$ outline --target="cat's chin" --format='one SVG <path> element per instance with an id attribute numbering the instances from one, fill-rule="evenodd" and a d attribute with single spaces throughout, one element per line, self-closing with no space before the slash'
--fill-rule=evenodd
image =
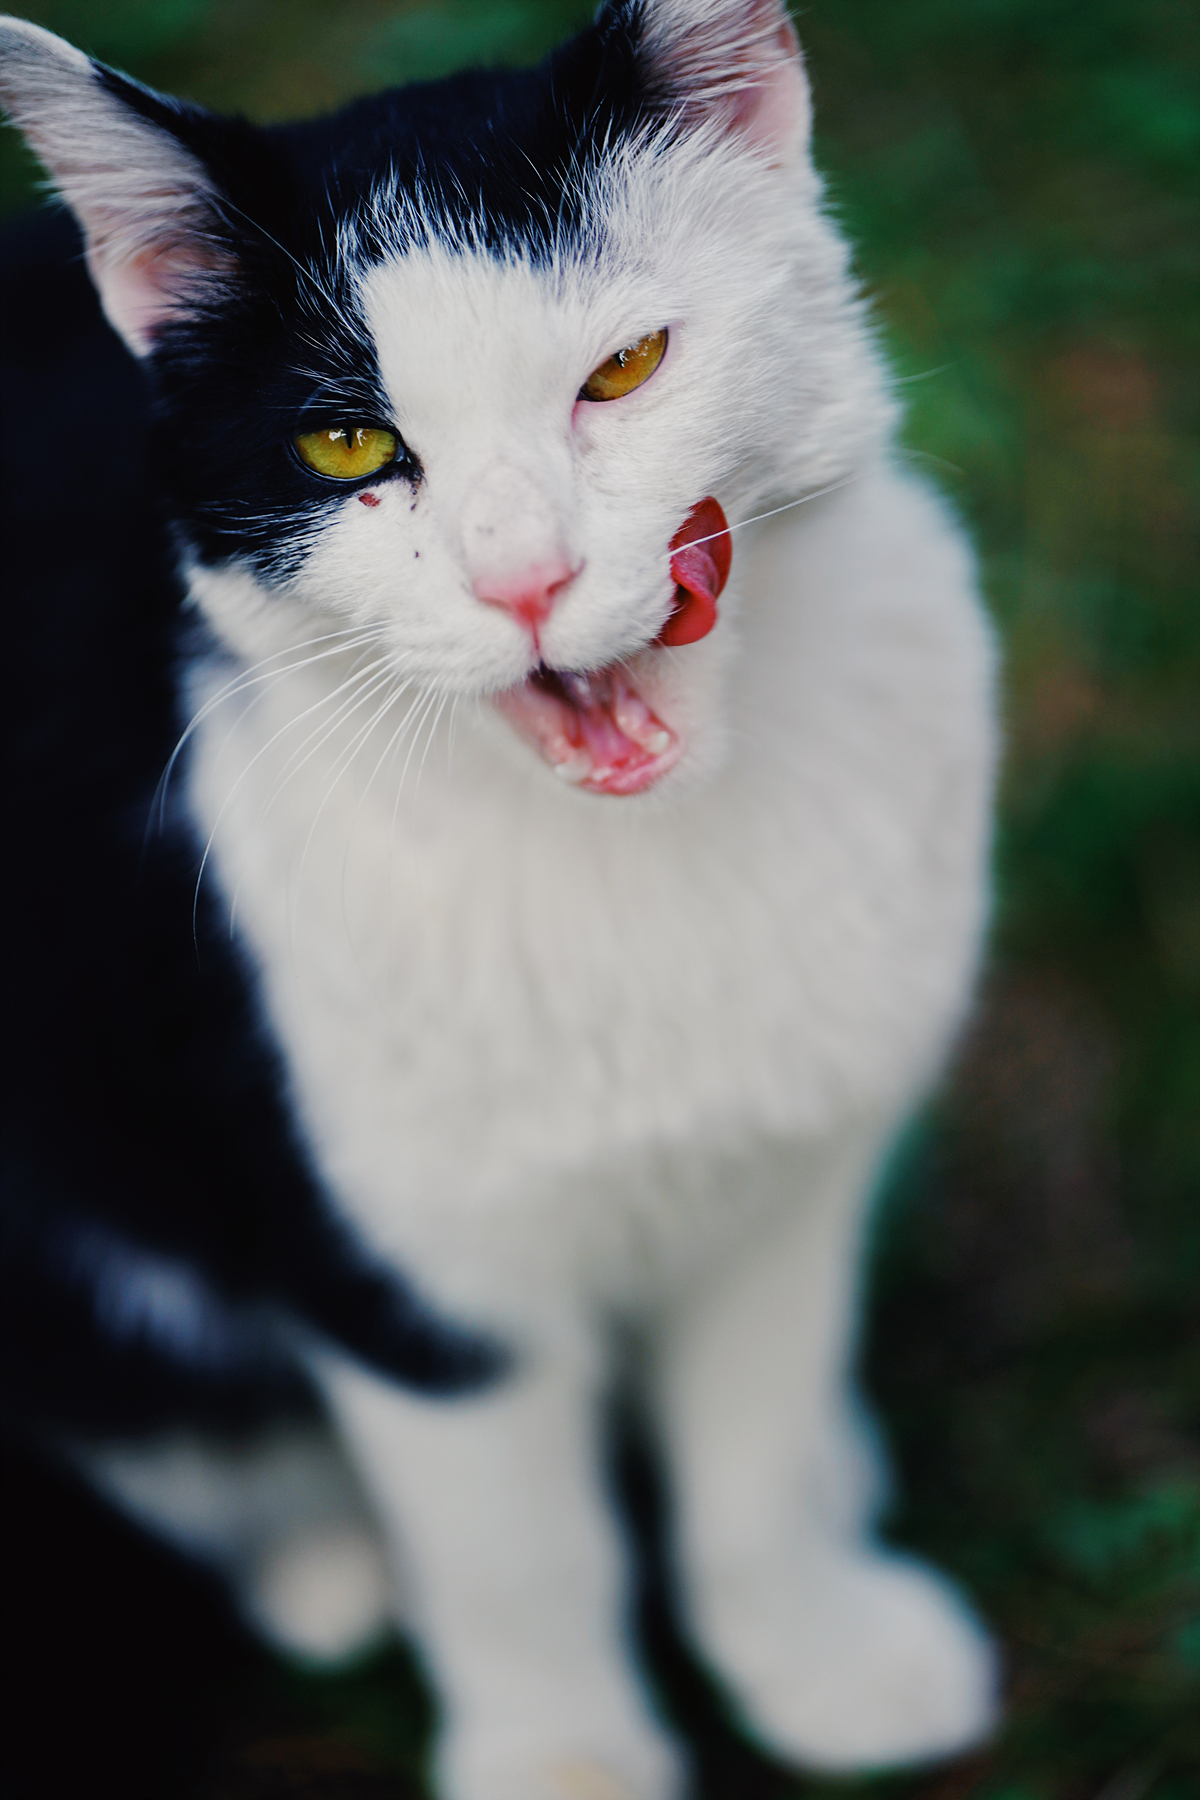
<path id="1" fill-rule="evenodd" d="M 679 735 L 646 704 L 626 669 L 614 666 L 592 673 L 557 672 L 541 667 L 522 684 L 497 696 L 494 704 L 520 737 L 539 753 L 561 779 L 588 792 L 627 796 L 645 792 L 677 764 L 683 748 Z"/>

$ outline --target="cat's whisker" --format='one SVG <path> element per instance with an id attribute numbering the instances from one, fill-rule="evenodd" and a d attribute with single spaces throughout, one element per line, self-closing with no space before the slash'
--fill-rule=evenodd
<path id="1" fill-rule="evenodd" d="M 355 665 L 333 689 L 318 696 L 308 707 L 286 719 L 273 734 L 267 748 L 316 713 L 321 711 L 347 692 L 371 671 L 362 669 L 357 660 Z M 245 721 L 257 706 L 272 696 L 274 683 L 261 691 L 244 711 L 239 719 L 232 724 L 222 747 L 222 753 L 241 723 Z M 300 748 L 309 742 L 307 735 L 302 741 Z M 313 730 L 322 729 L 319 723 Z M 293 757 L 299 752 L 293 751 Z"/>
<path id="2" fill-rule="evenodd" d="M 303 646 L 289 646 L 287 650 L 276 652 L 241 670 L 203 704 L 193 715 L 174 747 L 156 786 L 151 811 L 151 822 L 155 808 L 160 807 L 159 826 L 163 825 L 167 789 L 177 761 L 186 745 L 201 723 L 218 707 L 246 687 L 271 680 L 274 675 L 288 672 L 275 670 L 261 675 L 254 673 L 297 649 L 309 648 L 311 643 L 324 641 L 316 638 Z M 337 653 L 324 651 L 321 655 Z"/>
<path id="3" fill-rule="evenodd" d="M 342 702 L 333 718 L 319 721 L 291 754 L 283 769 L 259 810 L 255 823 L 258 829 L 293 777 L 336 731 L 348 711 L 352 711 L 378 691 L 378 686 L 356 695 L 352 692 Z M 365 679 L 372 671 L 356 671 L 320 702 L 323 706 L 336 699 L 361 678 Z M 230 931 L 232 935 L 235 923 L 238 897 L 241 883 L 239 879 L 230 910 Z M 275 734 L 273 741 L 277 741 L 292 725 L 300 723 L 305 714 L 299 716 Z M 396 697 L 405 692 L 411 683 L 405 682 L 396 689 Z"/>
<path id="4" fill-rule="evenodd" d="M 447 774 L 452 774 L 454 753 L 456 738 L 456 728 L 459 704 L 462 698 L 461 694 L 456 693 L 453 697 L 447 731 Z"/>
<path id="5" fill-rule="evenodd" d="M 289 872 L 287 880 L 288 929 L 291 952 L 295 956 L 295 932 L 298 915 L 300 887 L 310 847 L 325 808 L 338 786 L 342 776 L 352 764 L 360 743 L 372 731 L 395 697 L 390 695 L 370 716 L 336 755 L 328 775 L 322 798 L 313 815 L 297 867 Z M 378 694 L 380 688 L 374 687 L 358 697 L 346 717 L 350 718 Z M 328 731 L 321 743 L 328 741 Z"/>
<path id="6" fill-rule="evenodd" d="M 386 759 L 392 754 L 399 738 L 405 729 L 411 711 L 401 721 L 386 744 L 370 774 L 359 801 L 360 812 L 371 787 Z M 388 707 L 410 689 L 412 683 L 408 682 L 397 689 L 395 694 L 388 703 Z M 387 709 L 386 706 L 380 714 L 381 719 Z"/>
<path id="7" fill-rule="evenodd" d="M 955 366 L 952 362 L 924 370 L 913 374 L 893 377 L 894 385 L 907 385 L 921 382 L 951 371 Z"/>
<path id="8" fill-rule="evenodd" d="M 425 691 L 423 688 L 419 693 L 390 739 L 384 753 L 388 760 L 388 780 L 392 779 L 397 758 L 409 725 L 423 701 Z M 396 784 L 387 835 L 387 892 L 390 897 L 393 890 L 398 811 L 403 782 L 403 778 Z M 388 953 L 390 971 L 391 946 Z"/>
<path id="9" fill-rule="evenodd" d="M 340 887 L 340 899 L 343 924 L 347 926 L 348 936 L 346 887 L 350 852 L 360 816 L 365 805 L 372 785 L 399 734 L 405 728 L 403 719 L 388 741 L 376 762 L 361 792 L 347 835 L 343 856 Z M 390 709 L 411 687 L 411 681 L 400 685 L 387 699 L 377 713 L 372 730 L 380 724 Z"/>
<path id="10" fill-rule="evenodd" d="M 333 700 L 340 695 L 345 695 L 360 675 L 374 675 L 402 661 L 404 657 L 372 657 L 371 650 L 380 639 L 373 639 L 363 645 L 350 668 L 336 687 L 323 696 L 328 700 Z M 305 737 L 291 753 L 283 769 L 288 770 L 310 740 Z M 297 722 L 313 711 L 313 707 L 297 715 Z"/>
<path id="11" fill-rule="evenodd" d="M 198 952 L 197 927 L 197 913 L 202 882 L 217 836 L 226 813 L 255 765 L 287 731 L 293 729 L 306 714 L 288 721 L 270 736 L 242 770 L 226 795 L 211 829 L 199 865 L 193 897 L 192 921 L 194 941 Z M 340 692 L 340 688 L 316 703 L 307 712 L 326 705 Z M 230 931 L 232 936 L 233 917 L 231 912 Z"/>
<path id="12" fill-rule="evenodd" d="M 732 524 L 721 531 L 699 538 L 690 540 L 686 548 L 710 542 L 746 527 L 763 521 L 847 487 L 860 477 L 851 475 L 826 486 L 803 495 L 781 505 Z"/>
<path id="13" fill-rule="evenodd" d="M 324 794 L 312 818 L 295 875 L 289 916 L 289 925 L 293 954 L 295 949 L 295 925 L 298 912 L 299 888 L 310 848 L 322 815 L 340 780 L 352 764 L 361 746 L 387 711 L 390 700 L 375 711 L 335 759 Z M 350 714 L 369 701 L 379 691 L 375 688 L 360 696 Z"/>
<path id="14" fill-rule="evenodd" d="M 245 780 L 259 758 L 272 749 L 273 743 L 279 742 L 279 738 L 293 729 L 312 713 L 327 706 L 344 690 L 345 686 L 353 677 L 353 670 L 349 676 L 327 695 L 322 695 L 303 711 L 289 720 L 272 734 L 266 743 L 250 759 L 237 778 L 227 795 L 219 813 L 200 860 L 200 867 L 196 873 L 196 887 L 193 894 L 193 941 L 196 934 L 196 910 L 200 904 L 200 889 L 214 839 L 228 806 L 236 794 L 237 790 Z M 256 707 L 272 694 L 273 689 L 289 673 L 297 668 L 301 668 L 307 664 L 292 664 L 283 670 L 274 670 L 262 677 L 257 677 L 254 683 L 256 687 L 259 682 L 264 685 L 241 716 L 241 720 L 232 724 L 225 735 L 225 739 L 216 753 L 216 761 L 223 756 L 238 724 L 244 724 L 250 713 L 254 713 Z M 228 689 L 216 697 L 209 707 L 201 707 L 201 711 L 191 721 L 184 736 L 190 736 L 203 719 L 206 710 L 210 712 L 222 700 L 234 697 L 239 689 L 236 684 L 228 684 Z M 160 785 L 166 779 L 186 740 L 180 740 L 171 759 L 171 763 L 160 780 Z M 166 823 L 166 787 L 162 796 L 162 812 L 160 812 L 160 830 L 162 830 L 162 824 Z M 313 662 L 322 661 L 323 656 L 334 652 L 322 652 L 322 657 L 311 657 L 305 662 Z M 146 841 L 141 848 L 146 851 Z M 346 646 L 340 646 L 343 653 Z"/>
<path id="15" fill-rule="evenodd" d="M 274 653 L 243 669 L 202 705 L 192 717 L 178 740 L 158 781 L 152 801 L 147 831 L 153 822 L 156 807 L 158 811 L 158 829 L 163 829 L 168 790 L 175 766 L 183 750 L 200 725 L 218 707 L 249 687 L 267 682 L 338 654 L 382 635 L 378 627 L 365 631 L 356 626 L 315 638 Z M 282 657 L 310 649 L 313 645 L 347 637 L 351 639 L 303 660 L 263 674 L 256 673 Z"/>
<path id="16" fill-rule="evenodd" d="M 931 452 L 904 447 L 900 451 L 900 455 L 907 463 L 915 465 L 930 465 L 949 472 L 960 478 L 964 478 L 966 473 L 962 466 L 954 463 Z"/>
<path id="17" fill-rule="evenodd" d="M 234 735 L 246 722 L 259 706 L 271 698 L 287 670 L 276 678 L 267 683 L 231 724 L 217 756 L 218 762 Z M 314 706 L 323 706 L 347 691 L 348 685 L 355 680 L 361 669 L 365 652 L 361 652 L 342 681 L 329 693 L 320 697 Z M 311 706 L 281 728 L 285 730 L 298 723 L 312 711 Z M 309 742 L 308 737 L 303 742 Z M 298 753 L 294 751 L 293 757 Z M 262 817 L 260 813 L 259 824 Z"/>
<path id="18" fill-rule="evenodd" d="M 364 686 L 346 696 L 332 717 L 318 722 L 292 755 L 277 779 L 264 805 L 262 818 L 273 809 L 289 785 L 301 771 L 347 723 L 355 714 L 389 686 L 393 678 L 391 672 L 367 671 L 363 675 Z M 344 753 L 344 748 L 336 754 L 339 759 Z"/>
<path id="19" fill-rule="evenodd" d="M 192 921 L 193 939 L 198 952 L 198 906 L 203 877 L 222 823 L 229 808 L 256 764 L 266 755 L 281 736 L 314 711 L 330 703 L 354 677 L 348 677 L 347 682 L 314 703 L 301 714 L 281 726 L 259 749 L 240 773 L 224 799 L 207 839 L 198 870 L 193 898 Z M 370 672 L 364 671 L 357 679 L 361 679 Z"/>
<path id="20" fill-rule="evenodd" d="M 394 734 L 389 746 L 389 780 L 394 772 L 396 760 L 409 728 L 413 725 L 417 714 L 426 701 L 429 690 L 422 686 L 404 718 Z M 398 784 L 395 790 L 395 803 L 393 807 L 392 823 L 394 827 L 400 789 Z"/>
<path id="21" fill-rule="evenodd" d="M 440 702 L 431 722 L 425 748 L 418 767 L 414 792 L 414 804 L 419 793 L 422 775 L 437 732 L 438 726 L 450 695 L 443 692 Z"/>
<path id="22" fill-rule="evenodd" d="M 390 824 L 389 844 L 394 847 L 400 801 L 412 752 L 411 744 L 395 788 Z M 425 689 L 418 695 L 404 721 L 405 726 L 412 720 L 417 711 L 427 700 L 431 690 Z M 399 752 L 403 738 L 397 742 L 393 757 Z M 419 732 L 421 720 L 419 718 L 414 726 L 414 732 Z M 391 854 L 389 850 L 389 875 L 391 866 Z"/>
<path id="23" fill-rule="evenodd" d="M 412 739 L 401 773 L 397 791 L 397 804 L 404 787 L 409 769 L 426 720 L 435 700 L 438 696 L 436 690 L 429 690 L 426 704 L 414 728 Z"/>

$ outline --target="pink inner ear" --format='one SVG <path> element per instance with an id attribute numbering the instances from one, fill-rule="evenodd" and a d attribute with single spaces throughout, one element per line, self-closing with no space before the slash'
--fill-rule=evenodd
<path id="1" fill-rule="evenodd" d="M 809 93 L 798 39 L 782 0 L 715 0 L 711 6 L 685 9 L 691 16 L 686 24 L 673 12 L 661 21 L 661 37 L 654 41 L 655 9 L 651 9 L 651 54 L 665 83 L 688 116 L 713 119 L 727 132 L 764 153 L 773 166 L 782 168 L 797 163 L 803 155 L 810 127 Z"/>
<path id="2" fill-rule="evenodd" d="M 150 246 L 126 257 L 101 245 L 88 249 L 88 265 L 109 321 L 138 354 L 145 354 L 152 346 L 156 330 L 185 305 L 188 290 L 198 275 L 229 270 L 228 259 L 198 239 L 162 247 Z"/>
<path id="3" fill-rule="evenodd" d="M 799 43 L 789 19 L 780 24 L 772 47 L 780 59 L 760 77 L 740 91 L 735 99 L 731 123 L 734 130 L 752 143 L 769 151 L 775 163 L 785 163 L 801 148 L 807 137 L 809 126 L 809 102 Z"/>

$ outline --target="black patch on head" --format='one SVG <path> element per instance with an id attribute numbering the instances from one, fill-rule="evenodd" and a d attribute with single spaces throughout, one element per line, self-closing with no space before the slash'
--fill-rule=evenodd
<path id="1" fill-rule="evenodd" d="M 187 318 L 161 331 L 152 362 L 156 402 L 152 452 L 173 512 L 197 555 L 208 563 L 246 557 L 267 579 L 294 571 L 327 511 L 345 502 L 345 493 L 310 476 L 288 451 L 293 434 L 328 406 L 334 423 L 350 417 L 395 428 L 349 270 L 337 248 L 350 227 L 360 267 L 396 248 L 400 233 L 380 229 L 365 205 L 373 193 L 412 197 L 431 230 L 453 243 L 465 235 L 487 252 L 519 249 L 537 262 L 587 233 L 589 180 L 611 143 L 642 128 L 662 107 L 638 66 L 641 6 L 624 0 L 535 69 L 466 73 L 365 98 L 329 118 L 264 129 L 155 96 L 109 70 L 100 74 L 109 91 L 150 123 L 169 132 L 202 163 L 217 187 L 212 233 L 237 262 L 237 275 Z M 418 481 L 420 445 L 384 478 Z"/>

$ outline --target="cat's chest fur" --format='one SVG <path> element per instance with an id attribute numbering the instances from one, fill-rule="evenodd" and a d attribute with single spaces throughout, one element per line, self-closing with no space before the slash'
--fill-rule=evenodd
<path id="1" fill-rule="evenodd" d="M 262 976 L 263 993 L 318 1164 L 349 1214 L 384 1248 L 438 1263 L 446 1244 L 557 1230 L 594 1266 L 634 1253 L 650 1229 L 687 1240 L 723 1205 L 715 1157 L 752 1158 L 755 1143 L 808 1138 L 896 1115 L 925 1080 L 960 1001 L 982 919 L 986 795 L 992 758 L 989 648 L 964 581 L 965 554 L 939 508 L 912 482 L 879 469 L 803 513 L 769 524 L 739 550 L 744 601 L 725 768 L 690 794 L 637 808 L 560 791 L 498 719 L 483 714 L 419 737 L 396 798 L 411 735 L 390 754 L 391 714 L 344 769 L 366 708 L 323 735 L 320 695 L 337 684 L 327 669 L 216 709 L 198 739 L 191 803 Z"/>

